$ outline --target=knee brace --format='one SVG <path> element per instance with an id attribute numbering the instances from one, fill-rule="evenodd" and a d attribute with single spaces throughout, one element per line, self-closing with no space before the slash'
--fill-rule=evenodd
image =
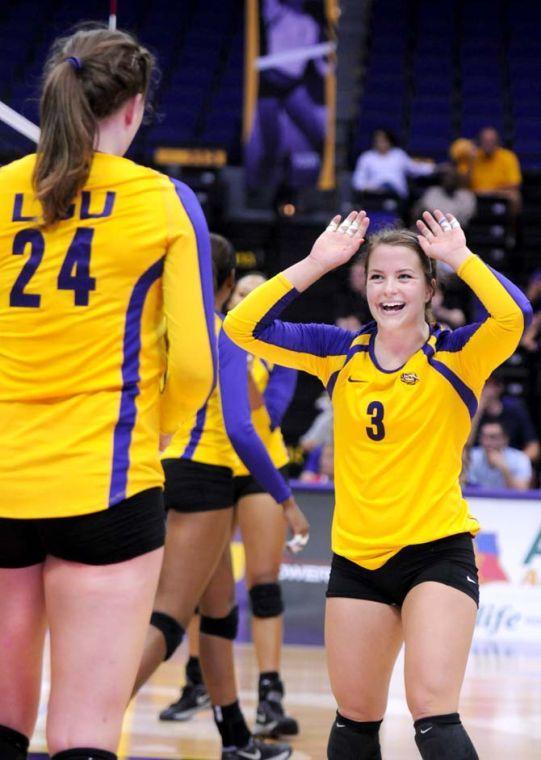
<path id="1" fill-rule="evenodd" d="M 280 585 L 277 583 L 271 583 L 267 584 L 258 584 L 252 587 L 249 592 L 252 613 L 255 617 L 264 618 L 276 617 L 282 614 L 284 610 Z"/>
<path id="2" fill-rule="evenodd" d="M 77 748 L 63 751 L 51 756 L 51 760 L 117 760 L 117 754 L 108 751 L 92 748 Z"/>
<path id="3" fill-rule="evenodd" d="M 423 760 L 478 760 L 478 755 L 467 733 L 461 723 L 459 713 L 445 715 L 433 716 L 420 719 L 414 722 L 415 734 L 415 741 Z"/>
<path id="4" fill-rule="evenodd" d="M 218 618 L 202 615 L 200 619 L 200 632 L 205 634 L 223 638 L 231 641 L 235 639 L 238 631 L 239 615 L 238 606 L 234 606 L 228 615 L 222 618 Z"/>
<path id="5" fill-rule="evenodd" d="M 331 730 L 327 750 L 327 760 L 382 760 L 379 738 L 379 730 L 382 721 L 366 722 L 358 722 L 342 717 L 338 711 Z"/>
<path id="6" fill-rule="evenodd" d="M 165 661 L 169 659 L 180 645 L 183 639 L 184 633 L 184 629 L 174 618 L 167 614 L 154 611 L 151 616 L 150 624 L 159 630 L 165 639 L 166 649 Z"/>
<path id="7" fill-rule="evenodd" d="M 26 760 L 29 746 L 29 739 L 19 732 L 6 726 L 0 725 L 0 757 L 4 760 Z"/>

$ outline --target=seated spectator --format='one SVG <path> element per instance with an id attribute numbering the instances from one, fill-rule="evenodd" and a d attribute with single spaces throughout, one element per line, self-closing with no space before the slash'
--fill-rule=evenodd
<path id="1" fill-rule="evenodd" d="M 537 269 L 531 275 L 526 290 L 527 297 L 532 305 L 534 315 L 531 323 L 525 331 L 520 345 L 527 350 L 530 354 L 537 354 L 541 349 L 541 270 Z"/>
<path id="2" fill-rule="evenodd" d="M 479 147 L 472 159 L 470 174 L 470 187 L 478 195 L 496 195 L 510 200 L 512 211 L 516 214 L 520 210 L 521 202 L 521 194 L 520 189 L 522 178 L 520 166 L 518 158 L 514 152 L 500 146 L 500 140 L 498 132 L 493 127 L 485 127 L 479 134 Z"/>
<path id="3" fill-rule="evenodd" d="M 468 187 L 471 164 L 475 155 L 477 148 L 474 142 L 466 138 L 460 137 L 453 141 L 449 148 L 449 158 L 457 173 L 459 180 L 460 187 Z"/>
<path id="4" fill-rule="evenodd" d="M 304 452 L 309 452 L 328 444 L 332 441 L 333 419 L 333 410 L 331 400 L 326 391 L 318 397 L 315 403 L 316 408 L 320 410 L 318 415 L 316 416 L 307 432 L 302 435 L 299 441 L 301 447 Z"/>
<path id="5" fill-rule="evenodd" d="M 361 154 L 358 158 L 352 179 L 352 185 L 355 190 L 387 193 L 391 193 L 403 199 L 407 198 L 408 194 L 407 177 L 428 175 L 434 173 L 435 165 L 431 162 L 414 160 L 402 149 L 398 147 L 396 139 L 392 133 L 384 129 L 379 129 L 374 131 L 372 149 Z"/>
<path id="6" fill-rule="evenodd" d="M 480 398 L 477 412 L 472 423 L 472 438 L 476 443 L 481 440 L 476 438 L 477 433 L 485 422 L 498 422 L 504 427 L 509 437 L 509 444 L 512 448 L 520 450 L 534 463 L 539 460 L 541 451 L 539 441 L 530 415 L 526 406 L 522 400 L 513 396 L 503 395 L 504 387 L 501 371 L 496 371 L 487 381 Z"/>
<path id="7" fill-rule="evenodd" d="M 330 443 L 313 450 L 307 457 L 304 468 L 300 475 L 300 480 L 304 482 L 319 483 L 328 483 L 333 481 L 334 477 L 334 449 L 332 443 Z"/>
<path id="8" fill-rule="evenodd" d="M 470 451 L 469 460 L 469 466 L 467 480 L 468 484 L 488 489 L 508 489 L 525 490 L 529 488 L 532 476 L 532 467 L 529 458 L 520 450 L 508 446 L 509 438 L 501 422 L 486 422 L 481 425 L 480 436 L 480 446 L 474 448 Z"/>
<path id="9" fill-rule="evenodd" d="M 435 321 L 441 325 L 450 329 L 455 329 L 466 324 L 466 317 L 463 310 L 453 305 L 442 286 L 438 284 L 430 305 Z"/>
<path id="10" fill-rule="evenodd" d="M 356 256 L 347 271 L 348 282 L 345 290 L 337 291 L 334 306 L 335 324 L 339 327 L 354 332 L 358 331 L 362 325 L 372 320 L 365 295 L 365 267 L 361 256 Z"/>
<path id="11" fill-rule="evenodd" d="M 440 184 L 428 187 L 415 205 L 414 212 L 415 219 L 419 217 L 424 210 L 432 211 L 439 209 L 446 213 L 450 213 L 454 215 L 462 226 L 466 227 L 476 210 L 476 197 L 472 191 L 460 186 L 457 169 L 453 166 L 445 166 L 440 171 Z"/>

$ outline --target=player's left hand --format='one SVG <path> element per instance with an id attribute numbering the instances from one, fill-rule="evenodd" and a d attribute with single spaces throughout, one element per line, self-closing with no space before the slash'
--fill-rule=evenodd
<path id="1" fill-rule="evenodd" d="M 287 547 L 292 553 L 297 553 L 305 547 L 309 539 L 309 523 L 302 511 L 296 502 L 293 496 L 289 496 L 282 504 L 284 515 L 294 537 L 285 543 Z"/>
<path id="2" fill-rule="evenodd" d="M 433 259 L 447 264 L 456 270 L 465 259 L 472 254 L 467 248 L 465 235 L 457 219 L 451 214 L 444 214 L 437 208 L 433 214 L 427 211 L 422 214 L 423 219 L 416 222 L 420 234 L 418 238 L 421 246 L 426 255 Z"/>

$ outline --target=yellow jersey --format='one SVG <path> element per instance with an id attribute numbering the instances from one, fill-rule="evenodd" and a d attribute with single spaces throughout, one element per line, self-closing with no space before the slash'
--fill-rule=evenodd
<path id="1" fill-rule="evenodd" d="M 433 327 L 426 343 L 397 371 L 386 371 L 378 365 L 373 345 L 378 327 L 372 322 L 356 334 L 333 326 L 283 323 L 275 317 L 299 294 L 282 274 L 257 288 L 225 318 L 224 328 L 231 338 L 246 350 L 269 361 L 300 369 L 318 376 L 331 394 L 334 409 L 335 503 L 332 531 L 332 551 L 366 568 L 377 569 L 406 545 L 423 543 L 463 532 L 477 533 L 478 521 L 470 515 L 459 484 L 463 451 L 485 379 L 515 350 L 532 309 L 523 294 L 508 280 L 485 265 L 477 256 L 469 257 L 458 270 L 458 275 L 471 287 L 487 311 L 485 320 L 451 331 Z"/>
<path id="2" fill-rule="evenodd" d="M 291 495 L 291 490 L 278 469 L 289 460 L 278 426 L 273 429 L 272 419 L 280 421 L 293 392 L 291 376 L 295 379 L 296 373 L 287 369 L 277 373 L 278 382 L 273 383 L 273 393 L 266 399 L 269 409 L 258 410 L 258 426 L 250 409 L 248 387 L 248 356 L 232 342 L 222 330 L 223 315 L 217 314 L 214 319 L 218 346 L 218 383 L 209 399 L 197 412 L 194 418 L 177 432 L 163 455 L 163 459 L 180 458 L 211 465 L 229 467 L 233 471 L 237 468 L 243 474 L 252 474 L 260 484 L 279 504 Z M 268 386 L 269 370 L 266 364 L 266 380 L 259 374 L 260 390 Z M 275 432 L 283 450 L 274 446 Z"/>
<path id="3" fill-rule="evenodd" d="M 16 518 L 58 517 L 97 512 L 148 488 L 162 485 L 163 475 L 158 452 L 158 432 L 171 433 L 202 404 L 211 391 L 216 363 L 212 319 L 213 293 L 209 235 L 202 211 L 192 191 L 181 183 L 118 156 L 96 153 L 85 188 L 76 196 L 68 218 L 46 229 L 38 223 L 41 209 L 33 194 L 34 154 L 0 168 L 0 431 L 0 516 Z"/>

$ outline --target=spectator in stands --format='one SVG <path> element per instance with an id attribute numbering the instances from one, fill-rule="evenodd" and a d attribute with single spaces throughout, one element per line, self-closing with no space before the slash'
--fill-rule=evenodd
<path id="1" fill-rule="evenodd" d="M 319 483 L 328 483 L 333 481 L 334 477 L 334 448 L 332 442 L 315 449 L 309 454 L 306 460 L 304 468 L 300 476 L 300 480 L 304 482 Z"/>
<path id="2" fill-rule="evenodd" d="M 452 300 L 440 284 L 438 284 L 431 302 L 431 308 L 435 321 L 443 326 L 453 329 L 463 326 L 466 322 L 466 317 L 464 311 L 459 307 L 454 305 Z"/>
<path id="3" fill-rule="evenodd" d="M 478 195 L 497 195 L 509 200 L 514 214 L 519 212 L 521 204 L 521 193 L 520 189 L 522 178 L 520 166 L 518 158 L 514 152 L 505 148 L 501 147 L 499 134 L 494 127 L 486 127 L 480 131 L 478 139 L 479 147 L 472 159 L 470 174 L 470 187 Z"/>
<path id="4" fill-rule="evenodd" d="M 423 210 L 428 210 L 432 212 L 436 209 L 440 209 L 447 213 L 453 214 L 462 226 L 466 226 L 475 213 L 476 207 L 476 197 L 472 191 L 460 186 L 458 171 L 453 165 L 445 165 L 440 172 L 440 184 L 427 188 L 415 206 L 414 218 L 419 217 Z"/>
<path id="5" fill-rule="evenodd" d="M 308 431 L 301 436 L 299 442 L 304 452 L 311 452 L 321 447 L 330 443 L 332 439 L 333 419 L 333 413 L 331 401 L 329 396 L 326 391 L 316 400 L 315 405 L 320 411 L 313 421 Z"/>
<path id="6" fill-rule="evenodd" d="M 355 332 L 360 329 L 362 325 L 372 320 L 366 299 L 365 290 L 365 267 L 361 257 L 356 255 L 347 272 L 347 285 L 345 290 L 342 289 L 336 293 L 335 310 L 335 324 L 339 327 Z"/>
<path id="7" fill-rule="evenodd" d="M 457 172 L 460 186 L 465 187 L 469 186 L 469 179 L 471 164 L 477 151 L 477 147 L 473 141 L 466 138 L 460 137 L 453 141 L 449 148 L 449 157 L 453 166 Z"/>
<path id="8" fill-rule="evenodd" d="M 358 158 L 352 179 L 352 185 L 355 191 L 367 191 L 393 194 L 403 199 L 407 198 L 408 194 L 407 176 L 424 176 L 434 173 L 435 165 L 431 162 L 414 160 L 402 149 L 398 145 L 396 138 L 390 131 L 383 129 L 377 129 L 373 134 L 372 149 L 361 154 Z"/>
<path id="9" fill-rule="evenodd" d="M 513 448 L 520 450 L 534 463 L 539 460 L 541 451 L 540 444 L 530 415 L 524 402 L 519 398 L 503 394 L 504 388 L 501 372 L 495 371 L 487 381 L 480 398 L 477 414 L 472 423 L 472 435 L 470 439 L 480 443 L 480 438 L 476 440 L 477 433 L 487 422 L 497 422 L 505 429 L 509 438 L 509 445 Z"/>
<path id="10" fill-rule="evenodd" d="M 471 450 L 467 483 L 484 488 L 526 490 L 530 486 L 532 474 L 532 467 L 529 458 L 521 451 L 509 446 L 509 439 L 504 426 L 499 422 L 486 422 L 481 425 L 480 440 L 481 445 Z"/>
<path id="11" fill-rule="evenodd" d="M 534 313 L 533 319 L 530 325 L 525 331 L 520 345 L 527 350 L 530 354 L 537 354 L 541 349 L 541 269 L 537 269 L 531 274 L 526 291 L 528 297 L 531 302 Z"/>

